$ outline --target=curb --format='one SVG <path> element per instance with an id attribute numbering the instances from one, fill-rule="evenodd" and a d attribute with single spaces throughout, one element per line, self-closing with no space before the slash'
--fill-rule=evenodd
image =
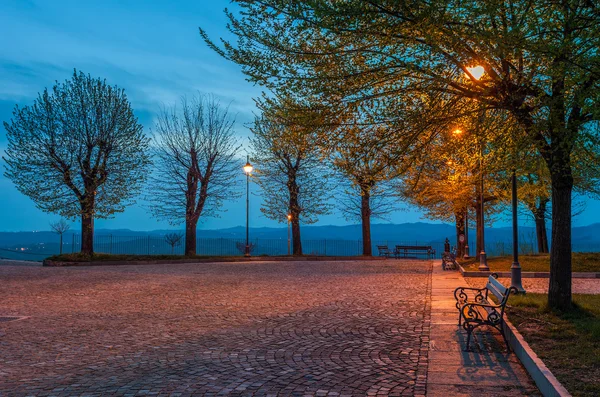
<path id="1" fill-rule="evenodd" d="M 531 348 L 516 328 L 512 324 L 509 320 L 505 318 L 504 326 L 504 330 L 512 350 L 519 359 L 536 384 L 539 389 L 545 397 L 553 397 L 557 396 L 564 397 L 570 397 L 571 395 L 561 383 L 556 378 L 537 355 Z"/>
<path id="2" fill-rule="evenodd" d="M 484 277 L 486 278 L 493 273 L 497 274 L 499 278 L 511 278 L 511 272 L 503 271 L 499 271 L 495 272 L 491 271 L 465 271 L 463 267 L 459 263 L 459 270 L 464 277 Z M 594 272 L 572 272 L 572 278 L 593 279 L 600 278 L 600 273 Z M 521 278 L 550 278 L 550 273 L 548 272 L 522 272 Z"/>
<path id="3" fill-rule="evenodd" d="M 301 256 L 297 257 L 260 257 L 220 258 L 211 258 L 159 260 L 106 261 L 65 262 L 61 261 L 43 260 L 43 266 L 48 267 L 66 267 L 89 266 L 113 266 L 136 265 L 176 264 L 190 264 L 213 263 L 259 262 L 318 261 L 354 261 L 358 260 L 363 261 L 382 260 L 382 258 L 373 256 L 374 257 L 351 256 L 353 257 L 333 256 L 328 257 L 322 256 Z"/>

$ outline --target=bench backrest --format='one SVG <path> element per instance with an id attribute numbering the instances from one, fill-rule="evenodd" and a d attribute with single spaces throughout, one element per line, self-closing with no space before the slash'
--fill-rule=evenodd
<path id="1" fill-rule="evenodd" d="M 431 250 L 432 247 L 430 246 L 412 246 L 396 245 L 396 249 L 400 250 L 401 249 L 409 249 L 426 250 Z"/>
<path id="2" fill-rule="evenodd" d="M 377 245 L 378 250 L 389 250 L 388 246 L 386 245 Z"/>
<path id="3" fill-rule="evenodd" d="M 493 274 L 488 277 L 488 282 L 485 287 L 497 298 L 501 307 L 501 311 L 500 316 L 502 316 L 504 312 L 505 306 L 511 293 L 516 288 L 512 287 L 507 288 L 497 280 L 497 274 Z"/>

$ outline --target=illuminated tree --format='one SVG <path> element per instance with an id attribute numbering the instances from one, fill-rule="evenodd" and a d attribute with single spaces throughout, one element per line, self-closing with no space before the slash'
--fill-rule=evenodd
<path id="1" fill-rule="evenodd" d="M 296 103 L 287 98 L 276 101 L 266 100 L 258 103 L 263 113 L 256 117 L 252 131 L 254 135 L 251 140 L 252 159 L 256 166 L 255 179 L 262 191 L 263 203 L 261 211 L 267 218 L 287 223 L 289 214 L 292 231 L 292 251 L 294 255 L 302 255 L 302 249 L 300 227 L 301 223 L 310 224 L 316 222 L 319 216 L 330 212 L 331 206 L 328 202 L 332 195 L 333 188 L 328 163 L 323 158 L 318 145 L 318 136 L 307 119 L 302 122 L 302 115 L 309 113 L 303 111 L 300 104 Z"/>
<path id="2" fill-rule="evenodd" d="M 43 211 L 58 214 L 68 219 L 81 218 L 81 250 L 83 254 L 93 255 L 94 218 L 108 218 L 119 212 L 123 212 L 126 206 L 133 203 L 147 177 L 150 160 L 148 153 L 149 142 L 132 110 L 124 91 L 115 86 L 110 86 L 103 80 L 75 71 L 71 79 L 61 83 L 56 83 L 51 91 L 44 90 L 31 106 L 14 108 L 12 121 L 4 123 L 7 134 L 8 145 L 4 159 L 7 163 L 5 176 L 13 181 L 18 190 L 27 196 Z"/>
<path id="3" fill-rule="evenodd" d="M 238 37 L 237 46 L 228 42 L 221 48 L 213 44 L 202 29 L 201 34 L 215 50 L 240 65 L 251 80 L 272 88 L 283 86 L 334 101 L 369 102 L 395 97 L 399 90 L 410 89 L 414 92 L 437 91 L 453 95 L 457 101 L 474 100 L 489 109 L 504 109 L 512 114 L 547 164 L 552 186 L 552 239 L 548 303 L 551 308 L 567 310 L 571 308 L 571 202 L 574 183 L 573 158 L 578 141 L 587 145 L 597 142 L 597 132 L 588 127 L 599 119 L 600 58 L 596 55 L 600 44 L 600 14 L 594 2 L 579 0 L 552 1 L 544 0 L 522 1 L 492 0 L 479 2 L 447 1 L 418 1 L 405 5 L 385 0 L 353 1 L 318 0 L 307 2 L 288 0 L 270 0 L 251 2 L 239 0 L 242 12 L 229 15 L 231 32 Z M 395 119 L 394 108 L 383 106 L 378 109 L 382 118 Z M 479 69 L 468 69 L 479 64 Z"/>

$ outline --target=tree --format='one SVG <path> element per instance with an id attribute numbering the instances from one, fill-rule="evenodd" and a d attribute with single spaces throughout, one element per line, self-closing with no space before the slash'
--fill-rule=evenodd
<path id="1" fill-rule="evenodd" d="M 60 238 L 59 253 L 61 256 L 62 254 L 63 242 L 63 234 L 70 229 L 70 225 L 68 223 L 65 219 L 60 219 L 60 220 L 56 222 L 50 223 L 50 226 L 53 231 L 58 234 Z"/>
<path id="2" fill-rule="evenodd" d="M 240 65 L 251 80 L 270 87 L 285 86 L 338 101 L 371 102 L 374 97 L 381 101 L 394 96 L 401 90 L 444 92 L 455 97 L 457 101 L 474 99 L 489 109 L 502 109 L 511 113 L 536 147 L 549 169 L 552 187 L 552 239 L 548 303 L 551 308 L 567 310 L 571 309 L 571 205 L 573 186 L 573 156 L 578 140 L 588 144 L 597 140 L 597 135 L 588 126 L 599 120 L 600 64 L 596 49 L 600 46 L 600 13 L 594 2 L 582 0 L 549 1 L 493 0 L 482 2 L 468 2 L 452 0 L 428 2 L 418 1 L 404 6 L 385 0 L 353 1 L 342 2 L 326 0 L 306 2 L 267 0 L 259 2 L 239 1 L 242 11 L 238 14 L 229 13 L 231 32 L 238 37 L 237 46 L 227 42 L 222 49 L 214 45 L 202 29 L 201 34 L 212 48 Z M 394 119 L 393 109 L 380 107 L 380 114 Z"/>
<path id="3" fill-rule="evenodd" d="M 183 237 L 183 234 L 173 232 L 175 233 L 169 233 L 164 236 L 165 241 L 171 246 L 171 255 L 172 253 L 173 255 L 175 246 L 179 246 Z"/>
<path id="4" fill-rule="evenodd" d="M 328 202 L 332 195 L 333 188 L 329 168 L 318 147 L 318 136 L 308 122 L 300 123 L 303 114 L 306 115 L 301 104 L 295 103 L 289 98 L 281 98 L 275 101 L 259 101 L 258 103 L 263 115 L 256 117 L 252 131 L 254 135 L 250 140 L 253 161 L 256 165 L 255 179 L 261 190 L 264 202 L 260 211 L 269 219 L 285 222 L 290 218 L 292 233 L 292 251 L 294 255 L 302 255 L 302 246 L 300 228 L 301 223 L 310 224 L 316 222 L 319 216 L 330 212 L 331 206 Z"/>
<path id="5" fill-rule="evenodd" d="M 371 217 L 375 214 L 379 216 L 390 212 L 389 201 L 377 199 L 375 213 L 373 207 L 373 196 L 379 196 L 385 193 L 382 190 L 386 184 L 393 176 L 393 154 L 396 150 L 395 146 L 388 144 L 386 137 L 389 133 L 385 126 L 362 126 L 355 122 L 341 127 L 344 139 L 338 142 L 336 149 L 332 154 L 333 165 L 343 177 L 350 182 L 351 188 L 345 191 L 346 197 L 351 199 L 342 201 L 342 207 L 347 216 L 358 215 L 361 222 L 363 250 L 363 256 L 372 256 L 371 227 Z M 357 194 L 358 200 L 352 198 L 352 193 Z M 391 189 L 387 193 L 392 196 Z"/>
<path id="6" fill-rule="evenodd" d="M 7 134 L 8 145 L 4 159 L 7 163 L 5 176 L 11 180 L 20 192 L 31 198 L 39 209 L 71 219 L 79 216 L 81 220 L 81 253 L 93 255 L 93 218 L 110 218 L 115 213 L 121 212 L 130 204 L 145 182 L 150 161 L 148 154 L 149 140 L 143 133 L 123 90 L 115 86 L 110 86 L 103 80 L 75 71 L 71 79 L 54 85 L 52 91 L 44 90 L 31 106 L 22 107 L 16 106 L 10 123 L 4 123 Z"/>
<path id="7" fill-rule="evenodd" d="M 236 182 L 240 173 L 241 166 L 236 157 L 240 149 L 234 130 L 235 121 L 229 114 L 228 108 L 223 108 L 213 96 L 200 95 L 189 101 L 183 97 L 181 101 L 181 110 L 176 107 L 162 109 L 154 128 L 156 146 L 154 151 L 155 167 L 147 197 L 152 215 L 160 219 L 165 219 L 174 226 L 185 222 L 185 256 L 196 255 L 196 234 L 197 225 L 201 217 L 217 216 L 223 205 L 223 201 L 239 197 L 239 191 L 236 187 Z"/>

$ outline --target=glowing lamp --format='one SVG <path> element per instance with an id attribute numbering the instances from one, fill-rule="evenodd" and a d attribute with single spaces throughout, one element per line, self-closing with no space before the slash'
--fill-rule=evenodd
<path id="1" fill-rule="evenodd" d="M 481 66 L 475 66 L 473 67 L 468 67 L 466 68 L 469 72 L 476 80 L 480 80 L 483 75 L 484 75 L 485 71 L 485 69 Z"/>

